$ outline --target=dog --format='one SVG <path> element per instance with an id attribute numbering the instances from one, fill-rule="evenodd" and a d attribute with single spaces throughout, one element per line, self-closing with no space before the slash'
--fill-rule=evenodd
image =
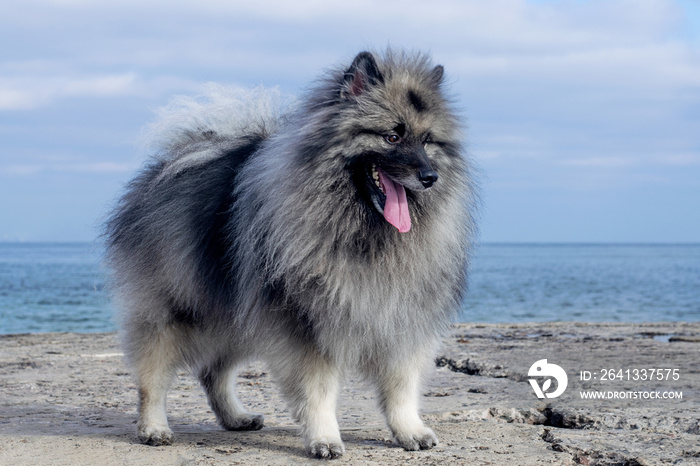
<path id="1" fill-rule="evenodd" d="M 335 458 L 345 453 L 335 412 L 337 395 L 345 374 L 352 370 L 370 380 L 377 389 L 378 403 L 398 445 L 407 450 L 429 449 L 437 444 L 437 436 L 421 420 L 417 411 L 422 375 L 431 366 L 439 343 L 459 309 L 466 290 L 468 262 L 475 232 L 475 193 L 471 164 L 462 145 L 461 122 L 446 95 L 444 69 L 425 54 L 388 50 L 384 54 L 360 52 L 349 65 L 329 72 L 300 99 L 289 103 L 278 91 L 259 88 L 247 92 L 213 86 L 205 99 L 179 99 L 156 125 L 159 149 L 128 186 L 105 225 L 107 260 L 112 272 L 112 293 L 121 313 L 121 334 L 127 359 L 137 378 L 139 398 L 138 437 L 150 445 L 171 444 L 173 437 L 166 418 L 165 395 L 178 370 L 187 367 L 197 374 L 220 425 L 229 431 L 262 429 L 264 416 L 246 411 L 232 389 L 236 366 L 253 357 L 265 360 L 302 431 L 306 451 L 316 458 Z"/>

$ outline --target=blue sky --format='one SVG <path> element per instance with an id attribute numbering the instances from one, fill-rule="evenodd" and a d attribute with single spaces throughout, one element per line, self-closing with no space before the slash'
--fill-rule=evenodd
<path id="1" fill-rule="evenodd" d="M 479 171 L 482 189 L 481 236 L 482 241 L 700 242 L 700 2 L 663 0 L 547 1 L 502 0 L 480 1 L 352 1 L 298 0 L 294 2 L 201 0 L 194 2 L 111 0 L 25 0 L 0 4 L 0 240 L 41 241 L 92 240 L 121 189 L 147 156 L 138 143 L 142 128 L 153 119 L 153 111 L 178 94 L 196 94 L 207 81 L 247 86 L 279 86 L 285 93 L 297 93 L 328 66 L 347 63 L 363 48 L 383 49 L 387 44 L 429 51 L 445 68 L 456 103 L 468 120 L 467 145 Z"/>

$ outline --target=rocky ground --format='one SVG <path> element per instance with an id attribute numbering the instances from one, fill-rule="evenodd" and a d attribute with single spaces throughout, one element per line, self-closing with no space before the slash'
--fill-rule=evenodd
<path id="1" fill-rule="evenodd" d="M 440 445 L 430 451 L 406 452 L 394 446 L 373 400 L 373 392 L 358 381 L 349 380 L 342 393 L 338 413 L 347 452 L 339 464 L 600 465 L 641 465 L 664 464 L 700 465 L 700 323 L 549 323 L 531 324 L 456 325 L 436 361 L 436 367 L 427 379 L 422 401 L 423 417 L 440 438 Z M 0 336 L 0 465 L 127 465 L 310 464 L 319 462 L 306 456 L 296 429 L 265 367 L 256 363 L 239 372 L 238 381 L 241 400 L 253 411 L 264 413 L 267 427 L 257 432 L 226 432 L 219 429 L 195 379 L 183 373 L 169 394 L 169 417 L 177 442 L 167 447 L 140 446 L 135 437 L 136 391 L 113 334 L 37 334 Z M 559 398 L 538 400 L 528 380 L 529 367 L 543 358 L 562 367 L 568 375 L 568 388 Z M 624 399 L 582 400 L 581 391 L 621 392 Z M 681 399 L 651 399 L 657 394 L 682 393 Z M 540 387 L 546 381 L 537 377 Z"/>

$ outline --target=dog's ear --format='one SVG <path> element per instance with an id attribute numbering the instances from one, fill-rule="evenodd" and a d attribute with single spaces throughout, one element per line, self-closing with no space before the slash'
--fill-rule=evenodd
<path id="1" fill-rule="evenodd" d="M 369 87 L 377 85 L 384 82 L 384 78 L 372 54 L 368 52 L 362 52 L 357 55 L 344 75 L 343 84 L 341 91 L 341 96 L 345 97 L 352 96 L 357 97 L 364 93 Z"/>
<path id="2" fill-rule="evenodd" d="M 431 73 L 430 81 L 436 86 L 439 86 L 442 82 L 442 81 L 444 74 L 444 68 L 442 65 L 439 65 L 435 66 Z"/>

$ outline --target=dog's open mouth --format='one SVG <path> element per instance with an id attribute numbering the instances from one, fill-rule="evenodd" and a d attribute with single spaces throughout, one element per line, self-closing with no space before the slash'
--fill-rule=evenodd
<path id="1" fill-rule="evenodd" d="M 371 164 L 368 175 L 371 189 L 370 196 L 377 210 L 382 213 L 387 222 L 394 226 L 402 233 L 408 232 L 411 227 L 411 220 L 404 186 L 394 181 L 380 168 L 375 164 Z"/>

